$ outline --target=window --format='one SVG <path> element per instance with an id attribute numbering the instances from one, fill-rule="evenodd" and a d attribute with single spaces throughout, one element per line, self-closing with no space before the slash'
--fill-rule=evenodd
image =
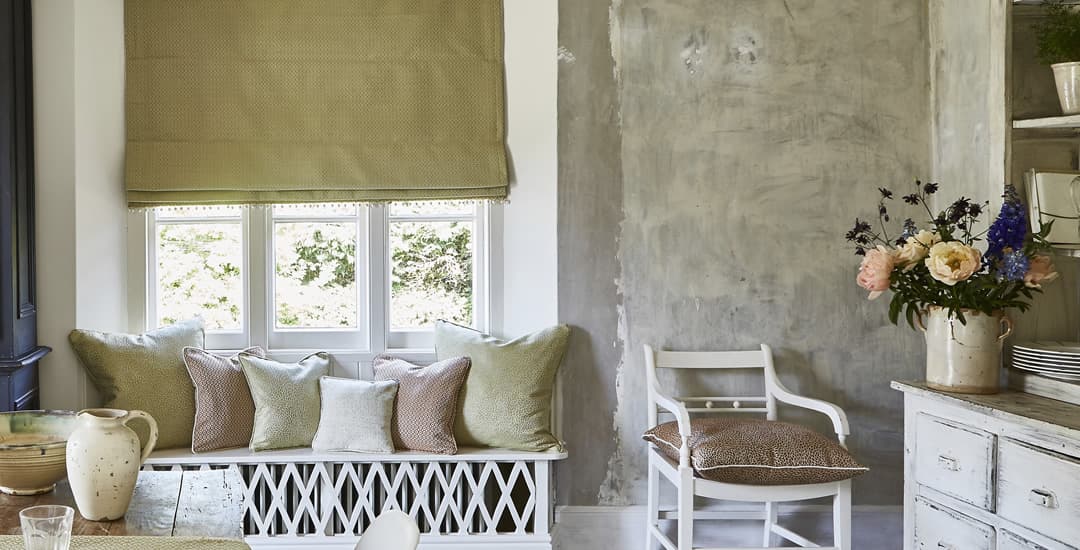
<path id="1" fill-rule="evenodd" d="M 145 311 L 141 311 L 147 329 L 201 314 L 207 324 L 207 346 L 216 349 L 238 349 L 255 344 L 274 350 L 326 349 L 376 353 L 386 349 L 430 349 L 433 345 L 431 326 L 438 318 L 480 328 L 487 328 L 487 256 L 488 208 L 470 203 L 449 202 L 378 206 L 348 205 L 279 205 L 247 208 L 228 206 L 172 208 L 134 214 L 141 251 L 145 251 Z"/>

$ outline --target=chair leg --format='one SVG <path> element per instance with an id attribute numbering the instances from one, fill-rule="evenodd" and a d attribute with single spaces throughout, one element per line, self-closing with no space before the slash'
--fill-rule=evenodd
<path id="1" fill-rule="evenodd" d="M 776 524 L 777 518 L 777 507 L 776 503 L 770 502 L 765 502 L 765 514 L 763 538 L 763 548 L 771 548 L 773 536 L 772 527 Z"/>
<path id="2" fill-rule="evenodd" d="M 834 498 L 834 546 L 840 550 L 852 550 L 852 544 L 851 522 L 852 506 L 851 481 L 847 480 L 840 484 L 839 490 L 837 494 Z"/>
<path id="3" fill-rule="evenodd" d="M 679 470 L 680 478 L 678 489 L 678 523 L 677 550 L 693 550 L 694 497 L 694 486 L 693 469 L 684 467 Z"/>
<path id="4" fill-rule="evenodd" d="M 646 550 L 653 550 L 654 546 L 652 527 L 658 525 L 659 515 L 659 472 L 654 463 L 655 458 L 650 450 L 649 454 L 647 471 L 648 483 L 647 518 L 646 531 Z"/>

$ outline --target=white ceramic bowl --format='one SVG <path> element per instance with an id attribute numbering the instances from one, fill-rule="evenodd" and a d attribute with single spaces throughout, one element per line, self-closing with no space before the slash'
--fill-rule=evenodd
<path id="1" fill-rule="evenodd" d="M 66 477 L 66 442 L 75 427 L 75 413 L 70 411 L 21 411 L 0 413 L 0 492 L 16 495 L 33 495 L 51 491 L 57 482 Z"/>

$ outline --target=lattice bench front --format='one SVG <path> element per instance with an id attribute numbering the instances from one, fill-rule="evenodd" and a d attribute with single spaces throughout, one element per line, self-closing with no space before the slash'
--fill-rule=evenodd
<path id="1" fill-rule="evenodd" d="M 351 549 L 370 522 L 384 510 L 399 509 L 415 517 L 422 534 L 420 549 L 461 550 L 486 546 L 506 550 L 552 550 L 550 531 L 552 514 L 551 462 L 565 458 L 565 453 L 532 453 L 492 449 L 464 449 L 452 456 L 413 452 L 378 455 L 316 452 L 306 448 L 254 453 L 244 448 L 196 454 L 181 449 L 154 452 L 143 467 L 148 470 L 237 468 L 245 483 L 245 533 L 252 548 L 273 548 L 277 550 L 317 548 Z"/>

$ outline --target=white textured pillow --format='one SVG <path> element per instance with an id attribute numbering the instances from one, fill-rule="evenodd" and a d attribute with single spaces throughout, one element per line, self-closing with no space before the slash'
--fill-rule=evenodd
<path id="1" fill-rule="evenodd" d="M 320 378 L 321 410 L 319 425 L 312 444 L 313 449 L 319 451 L 343 451 L 377 453 L 394 453 L 394 447 L 391 432 L 391 423 L 398 386 L 396 380 L 373 382 L 324 376 Z"/>

